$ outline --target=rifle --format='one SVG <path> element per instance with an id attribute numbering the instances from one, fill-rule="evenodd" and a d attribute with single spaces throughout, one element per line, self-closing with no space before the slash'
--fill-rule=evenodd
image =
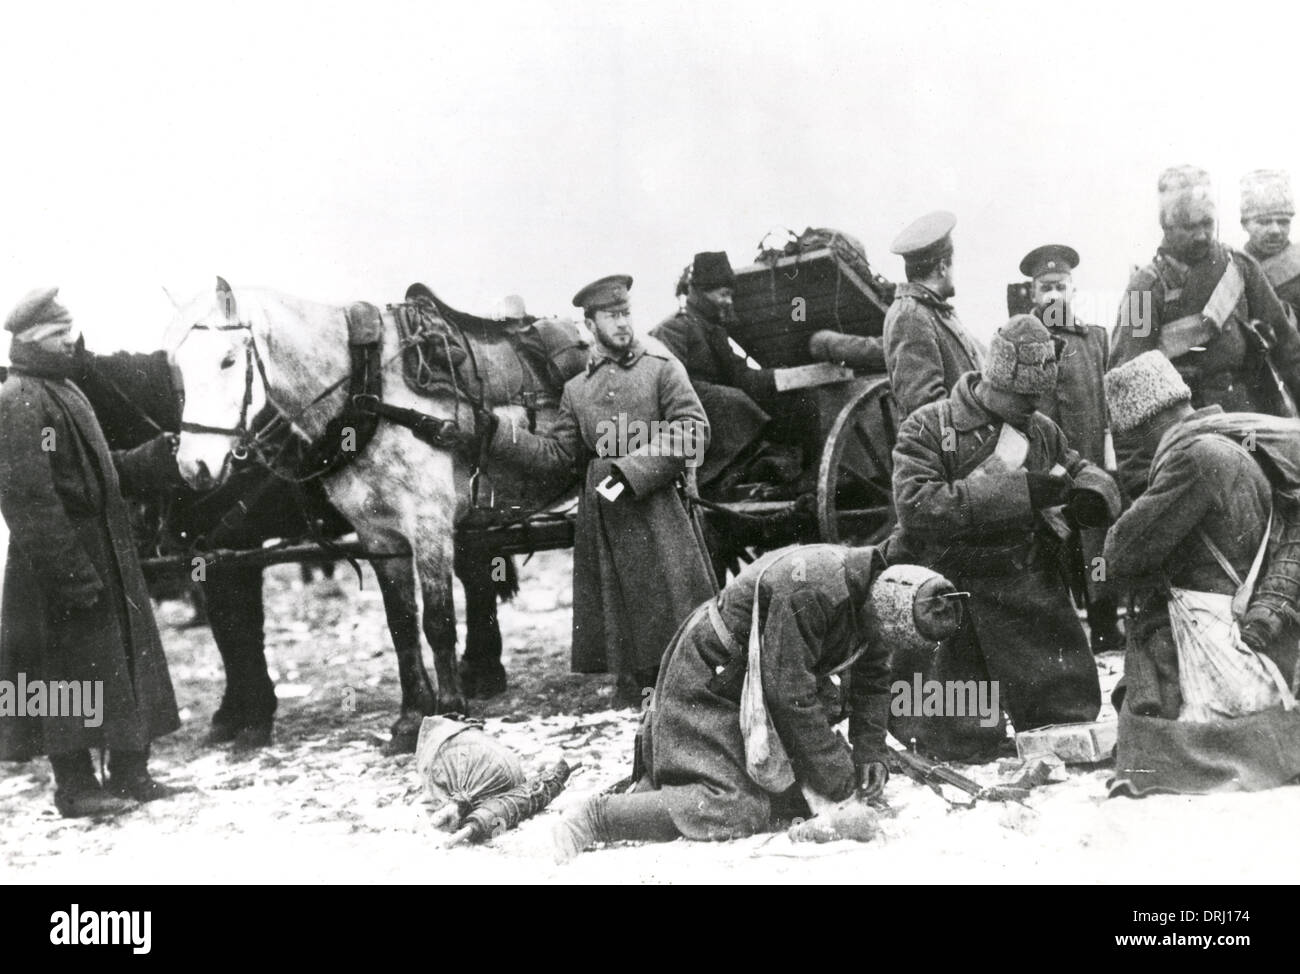
<path id="1" fill-rule="evenodd" d="M 996 801 L 1013 801 L 1023 804 L 1029 793 L 1027 789 L 1009 786 L 985 787 L 944 765 L 939 764 L 912 752 L 902 750 L 893 752 L 892 756 L 905 774 L 918 783 L 928 787 L 955 808 L 973 808 L 977 800 Z M 952 801 L 943 792 L 941 786 L 945 784 L 956 788 L 971 796 L 972 801 L 965 803 Z"/>

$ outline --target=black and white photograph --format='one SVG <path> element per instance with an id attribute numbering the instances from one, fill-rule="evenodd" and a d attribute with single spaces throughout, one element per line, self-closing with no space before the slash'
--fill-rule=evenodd
<path id="1" fill-rule="evenodd" d="M 108 889 L 128 886 L 522 884 L 1198 886 L 1193 901 L 1109 892 L 1088 933 L 1097 949 L 1250 947 L 1249 902 L 1214 889 L 1292 883 L 1300 867 L 1300 328 L 1300 237 L 1291 238 L 1300 184 L 1294 10 L 1278 3 L 1053 3 L 500 0 L 448 6 L 402 1 L 123 3 L 26 5 L 8 10 L 1 35 L 0 512 L 0 878 L 74 892 L 30 937 L 52 945 L 114 944 L 149 953 L 148 913 L 110 924 Z"/>

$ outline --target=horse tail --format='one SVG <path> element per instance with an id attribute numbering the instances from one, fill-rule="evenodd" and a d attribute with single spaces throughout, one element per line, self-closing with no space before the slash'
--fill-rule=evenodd
<path id="1" fill-rule="evenodd" d="M 507 602 L 511 601 L 520 592 L 520 585 L 518 572 L 513 557 L 508 555 L 502 556 L 505 566 L 505 571 L 499 579 L 494 572 L 494 588 L 496 596 L 500 601 Z"/>

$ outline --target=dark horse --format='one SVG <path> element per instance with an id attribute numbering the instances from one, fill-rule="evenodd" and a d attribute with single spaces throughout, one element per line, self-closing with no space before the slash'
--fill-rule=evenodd
<path id="1" fill-rule="evenodd" d="M 252 549 L 272 538 L 338 539 L 353 528 L 327 499 L 319 481 L 296 484 L 275 478 L 254 463 L 238 465 L 224 485 L 204 495 L 183 487 L 153 502 L 163 519 L 157 538 L 149 539 L 152 550 L 180 550 L 186 547 Z M 261 567 L 214 563 L 199 582 L 206 600 L 209 622 L 224 665 L 227 685 L 207 738 L 213 744 L 235 741 L 237 746 L 264 746 L 270 739 L 277 702 L 264 651 L 264 617 Z M 85 369 L 79 381 L 114 449 L 133 447 L 162 432 L 180 431 L 182 400 L 165 352 L 84 355 Z M 460 669 L 465 689 L 473 695 L 487 696 L 505 689 L 496 598 L 510 598 L 518 588 L 512 560 L 495 561 L 496 571 L 489 555 L 457 545 L 454 566 L 465 592 L 467 640 Z M 395 735 L 389 750 L 406 751 L 414 749 L 413 734 Z"/>

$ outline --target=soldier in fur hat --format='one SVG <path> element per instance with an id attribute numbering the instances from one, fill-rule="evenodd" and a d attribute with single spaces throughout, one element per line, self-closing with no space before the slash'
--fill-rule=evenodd
<path id="1" fill-rule="evenodd" d="M 1300 333 L 1254 257 L 1224 245 L 1217 238 L 1217 212 L 1208 173 L 1193 166 L 1177 166 L 1162 172 L 1158 185 L 1163 240 L 1152 262 L 1136 271 L 1129 282 L 1112 343 L 1111 369 L 1158 348 L 1171 360 L 1190 388 L 1194 407 L 1218 404 L 1228 411 L 1257 412 L 1280 416 L 1296 416 L 1294 398 L 1300 391 Z"/>
<path id="2" fill-rule="evenodd" d="M 1111 477 L 1073 450 L 1058 426 L 1036 408 L 1057 386 L 1057 349 L 1046 326 L 1029 314 L 1009 320 L 994 337 L 985 370 L 962 375 L 949 397 L 923 406 L 901 423 L 894 453 L 893 486 L 899 526 L 886 548 L 889 561 L 921 564 L 941 573 L 970 594 L 967 617 L 959 631 L 931 658 L 922 653 L 895 658 L 894 680 L 996 681 L 1003 708 L 1018 730 L 1095 719 L 1100 705 L 1100 689 L 1092 654 L 1058 566 L 1060 538 L 1069 533 L 1066 518 L 1080 526 L 1103 527 L 1119 513 L 1119 493 Z M 994 753 L 1006 736 L 1001 714 L 993 725 L 971 714 L 899 714 L 891 722 L 891 732 L 901 740 L 914 739 L 940 756 L 962 759 Z"/>
<path id="3" fill-rule="evenodd" d="M 1241 178 L 1240 222 L 1249 237 L 1243 250 L 1258 261 L 1262 270 L 1280 299 L 1289 305 L 1294 313 L 1300 313 L 1300 249 L 1288 239 L 1295 212 L 1295 205 L 1288 174 L 1279 170 L 1256 170 Z"/>
<path id="4" fill-rule="evenodd" d="M 890 655 L 907 649 L 925 652 L 954 631 L 961 613 L 951 583 L 934 572 L 912 565 L 885 566 L 877 549 L 810 544 L 769 552 L 745 568 L 716 598 L 699 606 L 674 637 L 637 741 L 636 784 L 628 794 L 592 797 L 566 816 L 556 828 L 557 852 L 565 860 L 598 842 L 626 840 L 727 839 L 767 829 L 774 818 L 809 814 L 804 800 L 836 802 L 858 793 L 867 798 L 881 795 L 888 778 L 888 747 L 885 742 L 890 699 Z M 745 727 L 771 726 L 775 739 L 763 750 L 778 757 L 763 761 Z M 746 681 L 767 719 L 744 724 L 741 715 Z M 850 746 L 833 729 L 848 715 Z"/>
<path id="5" fill-rule="evenodd" d="M 1103 554 L 1112 579 L 1131 587 L 1135 596 L 1124 680 L 1114 696 L 1120 719 L 1114 790 L 1138 794 L 1153 790 L 1200 792 L 1221 789 L 1255 789 L 1283 783 L 1300 774 L 1300 713 L 1291 690 L 1298 658 L 1294 628 L 1286 626 L 1272 639 L 1252 640 L 1240 628 L 1232 602 L 1244 578 L 1250 587 L 1267 538 L 1274 491 L 1257 457 L 1230 431 L 1239 420 L 1260 419 L 1259 427 L 1294 443 L 1294 423 L 1238 414 L 1230 416 L 1214 405 L 1195 409 L 1192 391 L 1167 358 L 1152 350 L 1107 374 L 1106 388 L 1114 429 L 1149 443 L 1152 461 L 1147 488 L 1110 529 Z M 1272 516 L 1281 521 L 1288 513 L 1276 509 Z"/>

